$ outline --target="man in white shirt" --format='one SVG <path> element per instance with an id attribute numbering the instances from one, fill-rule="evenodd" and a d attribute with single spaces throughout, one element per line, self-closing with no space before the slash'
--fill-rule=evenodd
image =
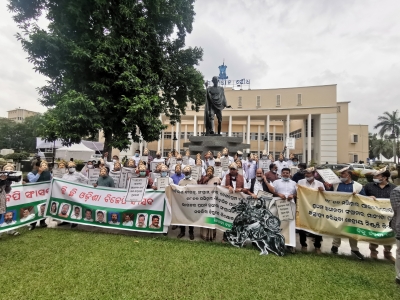
<path id="1" fill-rule="evenodd" d="M 165 158 L 164 160 L 161 156 L 161 152 L 159 151 L 157 151 L 156 154 L 156 158 L 154 158 L 152 162 L 156 162 L 158 163 L 162 162 L 160 163 L 165 163 Z"/>
<path id="2" fill-rule="evenodd" d="M 79 172 L 76 172 L 76 166 L 74 162 L 72 161 L 71 160 L 68 164 L 68 173 L 64 174 L 62 178 L 62 179 L 70 182 L 83 183 L 87 184 L 88 182 L 88 178 L 84 175 Z"/>
<path id="3" fill-rule="evenodd" d="M 283 200 L 285 200 L 285 199 L 289 201 L 293 200 L 295 195 L 296 195 L 296 182 L 292 181 L 290 178 L 290 169 L 288 168 L 283 168 L 281 174 L 282 178 L 274 181 L 273 185 L 275 189 L 275 195 L 279 197 Z"/>
<path id="4" fill-rule="evenodd" d="M 210 166 L 215 166 L 215 161 L 213 155 L 211 151 L 209 151 L 205 154 L 205 158 L 204 161 L 202 165 L 203 168 L 206 169 Z"/>
<path id="5" fill-rule="evenodd" d="M 161 168 L 161 178 L 163 178 L 167 177 L 168 173 L 168 167 L 166 165 L 162 165 Z M 157 184 L 159 178 L 155 178 L 154 180 L 153 187 L 152 185 L 153 190 L 157 190 L 158 189 Z M 173 179 L 170 177 L 168 177 L 168 184 L 166 185 L 170 185 L 174 184 Z"/>
<path id="6" fill-rule="evenodd" d="M 275 190 L 272 184 L 268 182 L 261 168 L 260 168 L 256 170 L 256 178 L 255 178 L 250 181 L 249 182 L 247 187 L 244 193 L 248 194 L 249 195 L 253 197 L 251 198 L 258 199 L 257 195 L 259 191 L 262 191 L 270 193 L 274 193 L 276 191 Z"/>
<path id="7" fill-rule="evenodd" d="M 282 174 L 281 174 L 283 169 L 285 168 L 289 168 L 288 164 L 284 160 L 284 158 L 282 154 L 280 155 L 278 160 L 274 162 L 278 169 L 277 172 L 278 176 L 282 176 Z M 290 173 L 290 168 L 289 171 Z"/>
<path id="8" fill-rule="evenodd" d="M 311 189 L 316 190 L 318 190 L 322 192 L 326 190 L 323 183 L 319 181 L 314 179 L 314 173 L 315 169 L 312 167 L 305 169 L 305 178 L 298 181 L 298 186 L 304 186 Z M 302 251 L 306 252 L 307 250 L 307 246 L 306 240 L 307 236 L 307 232 L 302 230 L 298 230 L 300 239 L 300 243 L 302 247 Z M 321 246 L 322 236 L 311 234 L 310 234 L 314 239 L 314 245 L 316 254 L 321 254 L 321 249 L 320 251 Z"/>
<path id="9" fill-rule="evenodd" d="M 222 152 L 222 156 L 223 154 L 222 158 L 225 157 L 229 159 L 229 164 L 234 163 L 234 158 L 231 156 L 229 156 L 229 150 L 228 148 L 224 148 Z"/>
<path id="10" fill-rule="evenodd" d="M 193 166 L 195 165 L 195 160 L 192 158 L 191 158 L 190 154 L 191 156 L 191 152 L 188 150 L 186 150 L 185 155 L 185 162 L 188 162 L 184 165 L 188 165 Z"/>
<path id="11" fill-rule="evenodd" d="M 256 162 L 253 154 L 250 154 L 249 158 L 248 156 L 248 161 L 242 162 L 243 168 L 246 175 L 247 180 L 251 180 L 255 178 L 256 176 L 257 163 Z"/>
<path id="12" fill-rule="evenodd" d="M 140 165 L 139 164 L 140 158 L 140 151 L 138 148 L 135 152 L 135 154 L 132 158 L 135 162 L 136 166 Z"/>

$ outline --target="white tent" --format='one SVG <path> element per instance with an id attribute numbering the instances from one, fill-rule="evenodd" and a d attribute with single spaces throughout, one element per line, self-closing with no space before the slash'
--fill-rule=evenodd
<path id="1" fill-rule="evenodd" d="M 75 160 L 79 160 L 88 161 L 95 152 L 95 151 L 87 147 L 81 143 L 79 144 L 74 144 L 69 147 L 62 147 L 56 150 L 56 154 L 55 157 L 69 161 L 71 157 Z"/>
<path id="2" fill-rule="evenodd" d="M 62 141 L 59 139 L 54 142 L 47 142 L 43 139 L 42 139 L 38 137 L 36 139 L 36 149 L 51 149 L 53 148 L 58 149 L 62 147 Z M 82 140 L 82 144 L 83 144 L 90 149 L 97 151 L 103 151 L 104 145 L 103 143 L 99 142 L 97 142 Z"/>

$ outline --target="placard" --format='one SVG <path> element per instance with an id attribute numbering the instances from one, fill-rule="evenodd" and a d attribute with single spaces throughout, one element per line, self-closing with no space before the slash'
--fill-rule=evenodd
<path id="1" fill-rule="evenodd" d="M 222 172 L 223 174 L 222 166 L 215 166 L 214 169 L 214 176 L 215 176 L 222 179 Z"/>
<path id="2" fill-rule="evenodd" d="M 262 190 L 259 190 L 257 194 L 257 198 L 262 198 L 260 197 L 267 198 L 272 198 L 274 197 L 273 194 L 267 192 Z"/>
<path id="3" fill-rule="evenodd" d="M 341 182 L 336 174 L 330 169 L 316 169 L 316 170 L 320 175 L 324 181 L 330 184 L 336 184 Z"/>
<path id="4" fill-rule="evenodd" d="M 290 175 L 293 176 L 299 171 L 299 168 L 295 167 L 291 167 L 290 170 Z"/>
<path id="5" fill-rule="evenodd" d="M 278 213 L 278 218 L 279 216 L 280 221 L 286 221 L 293 220 L 294 218 L 291 202 L 286 200 L 276 200 L 276 205 Z"/>
<path id="6" fill-rule="evenodd" d="M 243 176 L 243 168 L 239 168 L 237 169 L 238 173 L 239 174 Z"/>
<path id="7" fill-rule="evenodd" d="M 141 159 L 140 160 L 145 162 L 148 163 L 148 156 L 141 156 Z"/>
<path id="8" fill-rule="evenodd" d="M 129 184 L 127 189 L 127 193 L 125 197 L 126 201 L 137 202 L 141 202 L 143 199 L 144 194 L 147 187 L 147 178 L 142 178 L 136 177 L 138 178 L 132 178 L 129 180 Z"/>
<path id="9" fill-rule="evenodd" d="M 200 178 L 201 180 L 202 172 L 202 167 L 200 166 L 194 166 L 196 167 L 191 167 L 191 175 L 192 179 L 198 181 Z"/>
<path id="10" fill-rule="evenodd" d="M 172 157 L 168 160 L 170 161 L 168 162 L 170 166 L 177 164 L 176 163 L 176 157 Z"/>
<path id="11" fill-rule="evenodd" d="M 150 163 L 151 167 L 151 171 L 154 172 L 155 171 L 157 166 L 160 162 L 155 162 L 153 161 Z"/>
<path id="12" fill-rule="evenodd" d="M 286 145 L 287 149 L 295 149 L 295 138 L 291 138 L 289 136 L 286 140 Z"/>
<path id="13" fill-rule="evenodd" d="M 158 178 L 157 179 L 157 189 L 160 190 L 165 190 L 165 187 L 168 186 L 169 182 L 169 177 L 160 177 Z"/>
<path id="14" fill-rule="evenodd" d="M 267 159 L 262 159 L 260 160 L 259 161 L 259 168 L 263 169 L 264 170 L 268 170 L 269 172 L 269 167 L 271 163 L 271 160 Z"/>
<path id="15" fill-rule="evenodd" d="M 121 171 L 115 172 L 111 171 L 110 170 L 109 175 L 114 181 L 114 187 L 118 187 L 118 184 L 120 179 L 121 173 Z"/>
<path id="16" fill-rule="evenodd" d="M 229 158 L 227 157 L 223 157 L 219 160 L 221 160 L 221 164 L 223 172 L 224 171 L 228 171 L 229 167 Z"/>
<path id="17" fill-rule="evenodd" d="M 97 182 L 100 175 L 100 169 L 96 168 L 97 169 L 88 169 L 88 184 L 91 185 L 95 184 Z"/>
<path id="18" fill-rule="evenodd" d="M 183 166 L 184 165 L 188 165 L 189 163 L 189 158 L 186 156 L 185 155 L 182 159 Z"/>
<path id="19" fill-rule="evenodd" d="M 118 188 L 126 188 L 127 186 L 128 179 L 133 178 L 135 173 L 135 169 L 133 168 L 122 167 L 121 174 L 118 186 Z"/>
<path id="20" fill-rule="evenodd" d="M 53 169 L 52 172 L 54 178 L 62 178 L 65 173 L 66 175 L 66 168 L 60 168 L 62 169 L 55 168 L 57 169 Z"/>
<path id="21" fill-rule="evenodd" d="M 151 175 L 151 177 L 153 181 L 153 183 L 156 178 L 160 178 L 161 177 L 161 173 L 152 172 Z"/>

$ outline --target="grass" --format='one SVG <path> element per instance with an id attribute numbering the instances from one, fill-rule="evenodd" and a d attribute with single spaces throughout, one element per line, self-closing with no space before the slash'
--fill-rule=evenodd
<path id="1" fill-rule="evenodd" d="M 32 232 L 22 229 L 19 237 L 3 235 L 0 241 L 0 299 L 181 299 L 399 299 L 400 289 L 394 282 L 394 266 L 384 261 L 358 261 L 346 256 L 299 254 L 278 257 L 274 255 L 260 256 L 255 249 L 237 249 L 227 244 L 183 241 L 154 235 L 154 237 L 139 237 L 73 230 L 49 229 L 38 229 Z"/>

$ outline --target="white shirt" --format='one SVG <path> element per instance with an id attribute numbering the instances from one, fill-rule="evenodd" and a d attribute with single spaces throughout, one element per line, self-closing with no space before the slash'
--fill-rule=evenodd
<path id="1" fill-rule="evenodd" d="M 154 162 L 161 163 L 159 162 L 164 163 L 165 163 L 165 159 L 161 158 L 157 159 L 159 158 L 155 158 L 151 161 Z"/>
<path id="2" fill-rule="evenodd" d="M 134 156 L 132 156 L 132 158 L 135 162 L 136 166 L 138 166 L 140 159 L 140 154 L 138 157 Z"/>
<path id="3" fill-rule="evenodd" d="M 77 215 L 73 214 L 69 217 L 72 219 L 77 219 L 77 220 L 81 219 L 81 215 L 75 216 Z"/>
<path id="4" fill-rule="evenodd" d="M 173 179 L 169 177 L 165 177 L 168 178 L 168 185 L 170 185 L 174 184 Z M 154 181 L 153 186 L 157 187 L 157 182 L 158 178 L 155 178 Z M 163 178 L 165 178 L 164 176 Z"/>
<path id="5" fill-rule="evenodd" d="M 70 182 L 85 183 L 85 185 L 88 181 L 88 178 L 82 174 L 78 172 L 73 172 L 75 173 L 67 173 L 63 175 L 62 179 Z"/>
<path id="6" fill-rule="evenodd" d="M 243 168 L 246 175 L 246 179 L 249 180 L 250 180 L 256 177 L 256 175 L 257 163 L 254 161 L 248 161 L 243 164 Z"/>
<path id="7" fill-rule="evenodd" d="M 254 190 L 253 192 L 256 196 L 260 190 L 264 192 L 262 182 L 264 181 L 260 181 L 256 179 L 255 182 L 254 186 Z M 249 189 L 251 185 L 251 181 L 249 181 L 248 187 Z"/>
<path id="8" fill-rule="evenodd" d="M 124 221 L 122 225 L 125 226 L 133 226 L 133 221 L 125 221 L 125 223 Z"/>
<path id="9" fill-rule="evenodd" d="M 4 222 L 0 225 L 0 227 L 4 227 L 13 225 L 17 222 L 13 220 L 13 221 L 7 224 L 8 223 Z"/>
<path id="10" fill-rule="evenodd" d="M 281 162 L 278 160 L 273 163 L 276 164 L 278 169 L 277 172 L 278 176 L 281 176 L 281 172 L 283 168 L 287 168 L 289 167 L 287 163 L 288 162 L 283 161 Z"/>
<path id="11" fill-rule="evenodd" d="M 276 194 L 277 193 L 283 194 L 286 196 L 284 197 L 288 197 L 290 195 L 295 195 L 296 193 L 296 182 L 295 182 L 291 180 L 287 181 L 283 181 L 282 179 L 277 179 L 279 180 L 275 180 L 272 184 L 274 186 Z"/>
<path id="12" fill-rule="evenodd" d="M 195 164 L 195 160 L 193 158 L 189 157 L 187 161 L 189 162 L 187 163 L 191 166 L 194 166 Z"/>
<path id="13" fill-rule="evenodd" d="M 116 222 L 114 223 L 113 221 L 109 221 L 108 224 L 113 225 L 120 225 L 120 222 Z"/>
<path id="14" fill-rule="evenodd" d="M 22 218 L 21 217 L 20 222 L 24 222 L 32 219 L 35 217 L 35 214 L 30 214 L 30 215 L 24 218 Z"/>
<path id="15" fill-rule="evenodd" d="M 315 179 L 313 181 L 311 184 L 305 179 L 300 179 L 297 184 L 300 186 L 304 186 L 313 189 L 318 190 L 319 187 L 321 187 L 325 190 L 324 184 L 321 182 Z"/>
<path id="16" fill-rule="evenodd" d="M 204 160 L 203 163 L 203 168 L 207 168 L 209 166 L 213 166 L 214 168 L 215 164 L 215 160 L 213 159 L 206 159 L 208 160 Z"/>

